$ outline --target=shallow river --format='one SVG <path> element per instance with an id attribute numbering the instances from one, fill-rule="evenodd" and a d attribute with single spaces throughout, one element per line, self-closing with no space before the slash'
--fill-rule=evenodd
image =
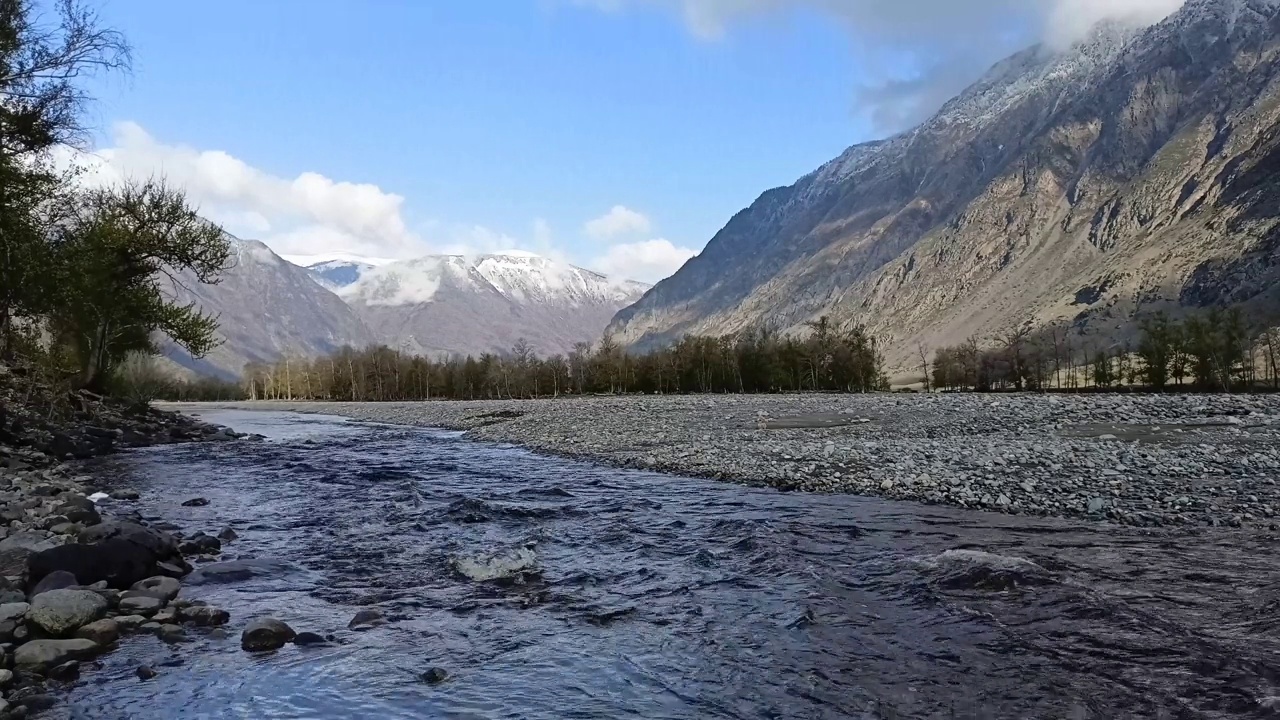
<path id="1" fill-rule="evenodd" d="M 98 468 L 143 497 L 114 507 L 174 522 L 189 532 L 235 527 L 241 538 L 225 547 L 224 557 L 280 560 L 273 572 L 240 582 L 184 589 L 233 613 L 231 638 L 219 641 L 192 632 L 193 642 L 172 650 L 151 638 L 129 638 L 73 689 L 58 715 L 97 720 L 199 718 L 1206 718 L 1280 716 L 1259 699 L 1280 695 L 1280 541 L 1225 531 L 1154 531 L 1015 518 L 844 496 L 809 496 L 606 468 L 465 440 L 455 433 L 351 423 L 334 418 L 276 413 L 210 412 L 205 419 L 269 437 L 269 442 L 175 446 L 116 456 Z M 337 635 L 338 643 L 251 656 L 239 650 L 238 629 L 247 617 L 270 613 L 303 630 Z M 537 562 L 505 581 L 477 582 L 459 573 L 454 564 L 494 551 Z M 345 628 L 357 609 L 377 605 L 391 622 L 359 633 Z M 448 681 L 429 686 L 417 676 L 432 666 L 448 671 Z M 161 671 L 156 679 L 141 683 L 133 672 L 143 662 Z M 212 501 L 205 507 L 182 507 L 179 502 L 198 495 Z"/>

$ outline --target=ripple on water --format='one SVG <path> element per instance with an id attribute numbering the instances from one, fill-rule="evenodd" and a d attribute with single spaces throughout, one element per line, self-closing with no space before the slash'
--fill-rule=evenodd
<path id="1" fill-rule="evenodd" d="M 842 496 L 806 496 L 605 468 L 462 440 L 459 434 L 350 423 L 331 418 L 270 413 L 230 413 L 212 420 L 273 438 L 267 443 L 170 447 L 104 460 L 104 473 L 143 492 L 147 511 L 207 533 L 234 524 L 241 537 L 225 546 L 227 561 L 269 559 L 227 579 L 183 590 L 233 612 L 232 630 L 254 615 L 276 615 L 300 630 L 334 636 L 331 644 L 248 657 L 234 634 L 224 641 L 197 634 L 194 646 L 175 651 L 152 639 L 132 638 L 71 690 L 66 707 L 75 718 L 587 718 L 1228 718 L 1265 712 L 1259 700 L 1278 695 L 1280 577 L 1276 540 L 1234 532 L 1172 533 L 991 515 Z M 346 628 L 355 611 L 377 607 L 389 623 L 361 633 Z M 449 679 L 432 686 L 417 679 L 429 667 L 445 668 Z M 203 508 L 179 507 L 194 486 L 212 502 Z M 158 667 L 160 676 L 143 684 L 132 672 L 142 662 Z"/>

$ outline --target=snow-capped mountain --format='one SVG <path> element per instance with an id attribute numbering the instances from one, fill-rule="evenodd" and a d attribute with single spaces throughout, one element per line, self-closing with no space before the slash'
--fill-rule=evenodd
<path id="1" fill-rule="evenodd" d="M 620 281 L 568 264 L 520 251 L 474 257 L 438 255 L 384 265 L 365 272 L 359 280 L 338 292 L 380 337 L 397 349 L 432 355 L 507 352 L 518 339 L 523 338 L 538 352 L 547 355 L 568 352 L 576 342 L 595 342 L 614 313 L 641 297 L 649 286 L 631 281 Z"/>
<path id="2" fill-rule="evenodd" d="M 375 265 L 365 263 L 341 260 L 332 260 L 305 266 L 322 286 L 335 291 L 353 284 L 359 280 L 364 274 L 374 269 Z"/>

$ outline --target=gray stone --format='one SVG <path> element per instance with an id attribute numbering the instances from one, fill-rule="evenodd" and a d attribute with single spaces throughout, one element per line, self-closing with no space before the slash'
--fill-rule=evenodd
<path id="1" fill-rule="evenodd" d="M 97 655 L 102 649 L 100 645 L 88 639 L 68 639 L 33 640 L 18 647 L 14 654 L 15 665 L 20 668 L 37 670 L 50 668 L 72 660 L 80 660 L 89 659 Z"/>
<path id="2" fill-rule="evenodd" d="M 141 615 L 125 615 L 115 618 L 115 620 L 121 629 L 130 632 L 135 631 L 140 627 L 147 622 L 147 618 Z"/>
<path id="3" fill-rule="evenodd" d="M 14 679 L 14 673 L 8 669 L 0 669 L 0 688 L 6 688 L 11 685 Z"/>
<path id="4" fill-rule="evenodd" d="M 25 602 L 7 603 L 0 606 L 0 622 L 20 619 L 26 615 L 30 608 L 29 604 Z"/>
<path id="5" fill-rule="evenodd" d="M 130 596 L 126 592 L 122 597 L 118 606 L 121 613 L 144 615 L 150 615 L 155 613 L 163 607 L 164 602 L 157 598 L 147 595 L 136 595 Z"/>
<path id="6" fill-rule="evenodd" d="M 114 618 L 104 618 L 83 626 L 76 631 L 76 637 L 88 639 L 104 646 L 112 644 L 118 639 L 120 632 L 120 623 Z"/>
<path id="7" fill-rule="evenodd" d="M 157 637 L 164 642 L 172 644 L 186 642 L 188 639 L 186 634 L 182 627 L 174 624 L 162 624 L 157 631 Z"/>
<path id="8" fill-rule="evenodd" d="M 145 593 L 160 599 L 166 603 L 172 601 L 181 591 L 181 583 L 174 578 L 163 576 L 156 576 L 135 583 L 130 589 L 131 591 Z"/>
<path id="9" fill-rule="evenodd" d="M 241 645 L 244 650 L 253 652 L 274 650 L 282 647 L 296 637 L 296 633 L 285 623 L 276 619 L 267 617 L 255 619 L 248 624 L 242 633 Z"/>
<path id="10" fill-rule="evenodd" d="M 106 611 L 108 607 L 107 601 L 94 591 L 81 589 L 59 589 L 49 591 L 35 597 L 26 616 L 27 622 L 32 623 L 54 637 L 64 637 L 72 635 L 75 630 L 100 618 Z"/>
<path id="11" fill-rule="evenodd" d="M 231 616 L 224 610 L 209 606 L 191 606 L 180 609 L 179 616 L 182 621 L 191 623 L 198 626 L 207 627 L 219 626 L 228 623 Z"/>
<path id="12" fill-rule="evenodd" d="M 348 622 L 348 629 L 360 629 L 385 624 L 385 620 L 382 613 L 376 609 L 365 609 L 357 612 L 355 616 Z"/>

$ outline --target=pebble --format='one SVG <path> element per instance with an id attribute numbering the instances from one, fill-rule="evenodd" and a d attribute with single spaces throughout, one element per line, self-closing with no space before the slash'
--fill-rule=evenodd
<path id="1" fill-rule="evenodd" d="M 1008 513 L 1067 517 L 1144 525 L 1271 526 L 1280 501 L 1280 395 L 1006 395 L 995 401 L 980 394 L 925 395 L 635 396 L 526 401 L 437 402 L 402 404 L 309 403 L 298 408 L 372 421 L 463 430 L 476 440 L 501 442 L 622 467 L 655 467 L 670 472 L 808 492 L 873 495 Z M 491 423 L 476 417 L 518 409 L 508 421 Z M 637 454 L 635 440 L 661 437 L 661 441 Z M 804 420 L 842 418 L 849 424 L 833 426 Z M 1167 495 L 1189 500 L 1175 507 L 1162 501 Z M 1230 478 L 1229 492 L 1220 485 Z"/>

